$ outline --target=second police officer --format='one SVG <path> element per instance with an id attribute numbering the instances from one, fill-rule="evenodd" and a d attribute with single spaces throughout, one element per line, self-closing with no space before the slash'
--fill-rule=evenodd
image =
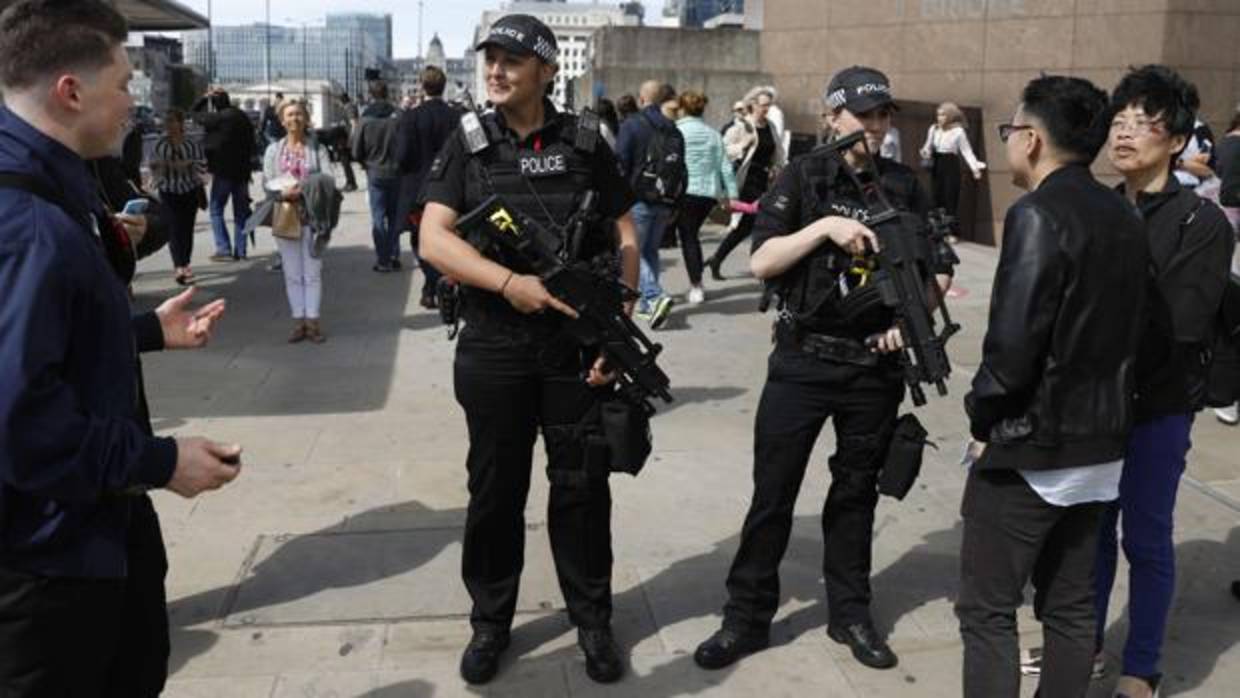
<path id="1" fill-rule="evenodd" d="M 585 476 L 583 448 L 574 435 L 574 426 L 611 378 L 600 359 L 553 345 L 572 308 L 551 295 L 526 265 L 506 252 L 460 236 L 456 222 L 495 193 L 520 213 L 564 235 L 587 190 L 597 193 L 597 218 L 616 221 L 593 229 L 594 242 L 618 246 L 623 280 L 632 289 L 638 278 L 636 232 L 628 212 L 635 200 L 610 149 L 597 133 L 597 123 L 559 112 L 546 97 L 558 70 L 556 37 L 542 22 L 528 15 L 508 15 L 497 21 L 476 48 L 484 53 L 487 94 L 495 109 L 479 119 L 470 114 L 433 163 L 426 185 L 420 253 L 436 268 L 461 283 L 465 326 L 459 338 L 454 369 L 455 394 L 465 412 L 470 442 L 467 464 L 470 497 L 464 536 L 462 576 L 473 602 L 471 621 L 473 636 L 461 658 L 460 673 L 469 684 L 486 683 L 496 674 L 501 653 L 508 647 L 524 556 L 525 512 L 536 435 L 541 429 L 547 453 L 550 490 L 547 523 L 557 576 L 586 658 L 587 674 L 598 683 L 618 680 L 624 667 L 610 631 L 611 589 L 610 493 L 607 478 Z"/>
<path id="2" fill-rule="evenodd" d="M 891 310 L 878 306 L 852 313 L 842 301 L 855 284 L 848 271 L 877 248 L 876 234 L 865 225 L 867 210 L 861 193 L 834 153 L 822 147 L 788 166 L 761 202 L 753 239 L 752 272 L 778 291 L 780 313 L 775 326 L 775 344 L 754 425 L 754 493 L 728 579 L 723 627 L 698 647 L 693 658 L 702 668 L 719 669 L 768 646 L 770 625 L 780 601 L 778 568 L 790 539 L 795 501 L 815 443 L 828 417 L 834 421 L 837 448 L 829 463 L 832 481 L 823 512 L 824 576 L 829 611 L 828 636 L 849 647 L 861 663 L 877 669 L 894 667 L 898 660 L 872 624 L 870 580 L 872 535 L 879 473 L 905 390 L 897 357 L 903 343 Z M 926 216 L 928 201 L 912 170 L 898 163 L 868 154 L 877 153 L 891 124 L 894 105 L 887 77 L 878 70 L 853 66 L 834 75 L 825 94 L 832 130 L 840 139 L 864 130 L 864 138 L 843 154 L 849 168 L 862 179 L 875 176 L 893 207 Z M 950 283 L 950 265 L 936 269 L 942 290 Z"/>

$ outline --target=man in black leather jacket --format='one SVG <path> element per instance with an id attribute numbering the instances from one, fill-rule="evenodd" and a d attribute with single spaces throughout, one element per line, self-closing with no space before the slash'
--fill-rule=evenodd
<path id="1" fill-rule="evenodd" d="M 1092 580 L 1100 522 L 1107 501 L 1116 499 L 1127 435 L 1133 421 L 1134 367 L 1148 276 L 1149 252 L 1141 220 L 1132 205 L 1093 178 L 1088 168 L 1106 139 L 1106 93 L 1080 78 L 1045 76 L 1028 83 L 1012 122 L 999 127 L 1016 185 L 1029 191 L 1008 210 L 981 364 L 965 401 L 973 437 L 988 445 L 969 473 L 962 506 L 961 588 L 956 608 L 964 644 L 964 697 L 1014 698 L 1019 694 L 1020 672 L 1015 616 L 1026 582 L 1035 584 L 1035 609 L 1045 628 L 1040 690 L 1043 697 L 1074 698 L 1086 695 L 1094 652 Z"/>

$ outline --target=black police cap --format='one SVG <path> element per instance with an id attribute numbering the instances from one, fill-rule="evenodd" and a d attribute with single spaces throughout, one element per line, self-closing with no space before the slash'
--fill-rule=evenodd
<path id="1" fill-rule="evenodd" d="M 518 55 L 533 55 L 550 64 L 558 63 L 558 46 L 554 33 L 542 22 L 533 16 L 522 14 L 513 14 L 502 17 L 492 25 L 486 37 L 476 45 L 475 49 L 480 52 L 488 46 L 496 46 Z"/>
<path id="2" fill-rule="evenodd" d="M 895 105 L 891 93 L 890 82 L 885 74 L 876 69 L 860 66 L 852 66 L 836 73 L 829 82 L 824 99 L 827 106 L 833 111 L 845 108 L 855 114 L 861 114 L 886 105 Z"/>

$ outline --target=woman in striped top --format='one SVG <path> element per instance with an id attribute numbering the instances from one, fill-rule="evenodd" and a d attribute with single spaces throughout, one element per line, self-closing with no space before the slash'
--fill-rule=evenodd
<path id="1" fill-rule="evenodd" d="M 174 263 L 177 283 L 184 286 L 194 281 L 190 264 L 193 246 L 193 231 L 197 213 L 204 198 L 203 180 L 206 170 L 204 153 L 199 144 L 186 138 L 184 129 L 185 115 L 180 109 L 170 109 L 165 116 L 165 136 L 156 143 L 149 162 L 161 200 L 172 214 L 169 239 L 169 246 Z"/>

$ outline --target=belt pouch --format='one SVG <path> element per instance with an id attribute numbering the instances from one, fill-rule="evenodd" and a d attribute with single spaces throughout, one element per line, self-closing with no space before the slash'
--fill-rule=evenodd
<path id="1" fill-rule="evenodd" d="M 914 414 L 906 414 L 897 420 L 888 448 L 886 460 L 879 478 L 878 488 L 880 493 L 901 500 L 906 496 L 919 475 L 928 433 Z"/>

